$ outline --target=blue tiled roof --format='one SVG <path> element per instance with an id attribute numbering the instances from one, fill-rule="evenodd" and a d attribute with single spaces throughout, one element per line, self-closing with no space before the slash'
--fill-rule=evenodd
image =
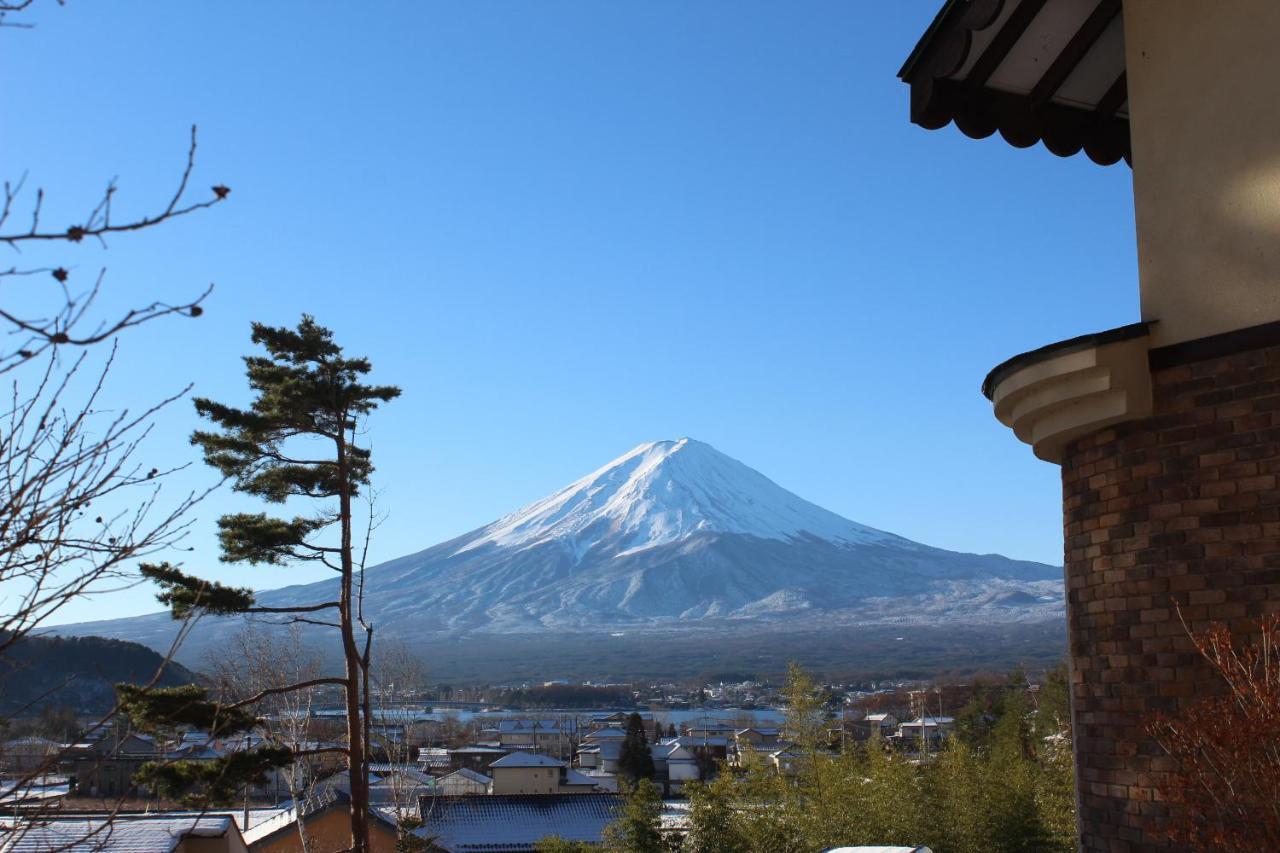
<path id="1" fill-rule="evenodd" d="M 533 767 L 558 767 L 565 766 L 563 762 L 545 755 L 527 752 L 517 751 L 503 757 L 494 762 L 489 767 L 494 768 Z"/>
<path id="2" fill-rule="evenodd" d="M 101 818 L 81 819 L 54 819 L 14 832 L 10 838 L 0 841 L 0 849 L 6 853 L 41 853 L 52 850 L 74 853 L 167 853 L 177 848 L 187 836 L 215 838 L 238 832 L 232 819 L 226 816 L 207 816 L 196 818 L 117 817 L 113 821 Z"/>
<path id="3" fill-rule="evenodd" d="M 451 853 L 530 853 L 539 839 L 554 835 L 571 841 L 600 842 L 605 826 L 617 818 L 622 800 L 617 794 L 569 794 L 565 795 L 483 795 L 423 798 L 423 825 L 415 834 L 432 839 L 437 846 Z"/>

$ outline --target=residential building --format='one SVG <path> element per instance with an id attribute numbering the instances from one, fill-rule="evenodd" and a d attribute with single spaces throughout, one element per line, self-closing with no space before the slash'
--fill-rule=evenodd
<path id="1" fill-rule="evenodd" d="M 42 818 L 39 822 L 27 825 L 0 825 L 0 853 L 47 853 L 51 851 L 93 851 L 99 853 L 247 853 L 247 847 L 235 821 L 225 814 L 188 817 L 117 815 L 113 817 Z"/>
<path id="2" fill-rule="evenodd" d="M 561 719 L 553 718 L 530 719 L 505 718 L 500 720 L 497 729 L 498 742 L 502 748 L 509 750 L 530 750 L 551 752 L 557 754 L 565 754 L 570 747 L 576 727 L 570 718 Z"/>
<path id="3" fill-rule="evenodd" d="M 438 778 L 433 788 L 434 792 L 442 796 L 483 795 L 491 793 L 492 777 L 485 775 L 464 767 L 447 774 Z"/>
<path id="4" fill-rule="evenodd" d="M 302 833 L 307 839 L 306 851 L 333 851 L 347 849 L 350 844 L 350 801 L 348 792 L 336 784 L 322 784 L 307 795 L 299 805 L 292 805 L 274 817 L 246 829 L 244 835 L 249 850 L 255 853 L 303 853 L 304 849 L 298 828 L 299 814 L 302 822 Z M 370 809 L 369 838 L 371 853 L 397 853 L 398 829 L 393 810 L 376 806 Z"/>
<path id="5" fill-rule="evenodd" d="M 579 795 L 505 795 L 425 798 L 421 806 L 422 826 L 414 832 L 432 844 L 428 849 L 440 853 L 533 853 L 539 839 L 554 835 L 570 841 L 598 843 L 602 840 L 604 828 L 619 816 L 622 800 L 618 794 L 595 793 Z"/>
<path id="6" fill-rule="evenodd" d="M 494 747 L 473 744 L 463 747 L 449 750 L 448 754 L 451 768 L 455 769 L 466 767 L 481 773 L 485 773 L 493 762 L 508 754 L 511 750 Z"/>
<path id="7" fill-rule="evenodd" d="M 29 736 L 7 740 L 0 744 L 0 771 L 16 773 L 25 773 L 41 770 L 52 770 L 62 746 L 56 742 L 39 736 Z"/>
<path id="8" fill-rule="evenodd" d="M 494 762 L 489 766 L 489 774 L 492 779 L 490 789 L 494 795 L 515 794 L 540 794 L 589 793 L 595 790 L 595 784 L 591 779 L 569 768 L 564 762 L 546 755 L 517 751 Z"/>
<path id="9" fill-rule="evenodd" d="M 934 747 L 941 744 L 946 737 L 954 733 L 955 727 L 955 720 L 951 717 L 943 716 L 941 717 L 922 717 L 900 723 L 896 735 L 898 739 L 914 747 L 920 745 L 923 741 Z"/>

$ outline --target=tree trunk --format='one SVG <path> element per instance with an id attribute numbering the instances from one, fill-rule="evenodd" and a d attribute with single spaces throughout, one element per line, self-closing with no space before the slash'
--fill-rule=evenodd
<path id="1" fill-rule="evenodd" d="M 345 668 L 345 690 L 347 725 L 352 853 L 369 853 L 368 824 L 369 797 L 367 784 L 364 728 L 362 723 L 360 654 L 354 636 L 352 588 L 354 571 L 351 534 L 352 521 L 351 498 L 344 436 L 336 442 L 340 482 L 339 486 L 342 578 L 340 604 L 340 616 Z M 339 430 L 345 430 L 345 412 L 339 423 Z"/>

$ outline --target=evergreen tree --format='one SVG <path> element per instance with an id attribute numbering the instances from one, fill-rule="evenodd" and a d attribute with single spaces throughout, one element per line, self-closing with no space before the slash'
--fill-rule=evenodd
<path id="1" fill-rule="evenodd" d="M 638 713 L 633 713 L 628 716 L 625 736 L 621 748 L 618 763 L 620 772 L 632 781 L 652 779 L 655 771 L 652 755 L 643 722 Z"/>
<path id="2" fill-rule="evenodd" d="M 369 450 L 356 444 L 358 426 L 376 407 L 400 395 L 397 387 L 364 385 L 362 378 L 372 369 L 367 359 L 345 357 L 329 331 L 305 314 L 296 329 L 253 324 L 252 341 L 267 351 L 244 359 L 253 401 L 247 410 L 206 399 L 195 399 L 196 410 L 218 429 L 193 433 L 192 442 L 202 449 L 205 461 L 233 481 L 233 489 L 279 505 L 295 497 L 323 502 L 315 514 L 280 519 L 260 512 L 226 514 L 217 521 L 223 561 L 279 566 L 302 561 L 328 566 L 339 578 L 335 599 L 293 607 L 258 607 L 251 590 L 227 586 L 187 574 L 169 563 L 142 566 L 142 573 L 162 587 L 159 597 L 177 619 L 200 613 L 220 614 L 276 613 L 337 628 L 342 650 L 343 674 L 275 688 L 228 703 L 212 700 L 204 689 L 193 687 L 153 690 L 119 687 L 122 707 L 142 730 L 159 732 L 183 725 L 224 735 L 251 730 L 257 723 L 251 708 L 267 696 L 329 684 L 344 689 L 347 721 L 346 745 L 334 749 L 346 754 L 350 787 L 351 851 L 365 853 L 369 849 L 368 818 L 369 664 L 374 627 L 363 619 L 359 579 L 364 566 L 356 554 L 353 503 L 373 471 Z M 235 795 L 236 788 L 310 753 L 271 746 L 230 755 L 216 762 L 179 762 L 144 767 L 139 779 L 196 804 L 225 803 Z"/>
<path id="3" fill-rule="evenodd" d="M 655 720 L 654 725 L 654 730 L 653 741 L 655 744 L 659 742 L 663 739 L 663 729 L 660 721 Z"/>
<path id="4" fill-rule="evenodd" d="M 667 729 L 667 737 L 671 738 L 678 737 L 678 733 L 676 727 L 674 723 L 669 723 Z"/>

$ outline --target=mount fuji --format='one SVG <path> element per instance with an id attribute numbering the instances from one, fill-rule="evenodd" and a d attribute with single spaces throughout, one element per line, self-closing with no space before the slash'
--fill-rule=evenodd
<path id="1" fill-rule="evenodd" d="M 699 629 L 798 628 L 817 630 L 838 625 L 1002 625 L 1062 619 L 1063 610 L 1062 568 L 992 555 L 963 554 L 935 548 L 853 522 L 801 498 L 707 444 L 687 438 L 643 444 L 553 494 L 460 537 L 368 569 L 365 575 L 365 613 L 384 635 L 412 638 L 570 633 L 668 632 Z M 172 636 L 173 625 L 164 614 L 57 627 L 57 632 L 120 637 L 160 647 Z M 332 580 L 259 593 L 259 603 L 274 606 L 311 603 L 332 596 Z M 210 645 L 239 621 L 209 619 L 188 639 Z"/>

